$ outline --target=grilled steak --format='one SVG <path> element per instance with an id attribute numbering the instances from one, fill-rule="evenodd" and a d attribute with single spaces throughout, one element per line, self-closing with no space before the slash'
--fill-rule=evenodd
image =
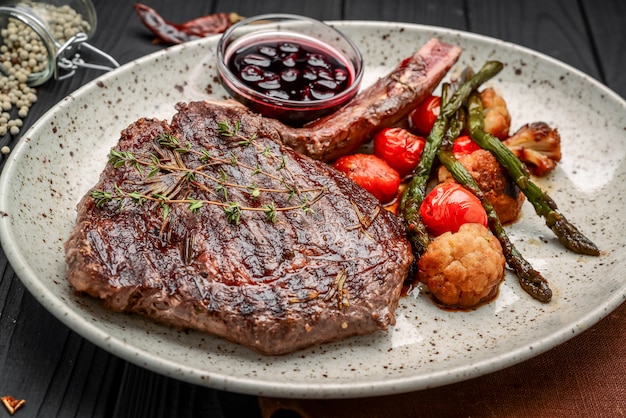
<path id="1" fill-rule="evenodd" d="M 333 161 L 343 155 L 349 154 L 370 139 L 373 131 L 394 125 L 405 118 L 414 108 L 430 94 L 457 59 L 461 52 L 460 48 L 441 42 L 434 37 L 410 57 L 404 60 L 385 77 L 381 78 L 371 86 L 358 94 L 352 101 L 335 113 L 313 122 L 301 129 L 281 129 L 281 141 L 299 152 L 324 161 Z"/>
<path id="2" fill-rule="evenodd" d="M 135 312 L 167 324 L 212 333 L 270 355 L 287 353 L 309 346 L 384 329 L 395 323 L 394 312 L 413 257 L 400 220 L 382 208 L 374 197 L 328 165 L 296 152 L 280 142 L 288 128 L 230 102 L 179 103 L 171 122 L 141 118 L 123 131 L 97 184 L 78 204 L 77 223 L 65 245 L 68 280 L 76 290 L 100 299 L 110 310 Z M 428 81 L 431 91 L 440 79 Z"/>

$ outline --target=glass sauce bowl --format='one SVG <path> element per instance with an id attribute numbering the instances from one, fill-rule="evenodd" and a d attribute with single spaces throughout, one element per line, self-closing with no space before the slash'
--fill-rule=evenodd
<path id="1" fill-rule="evenodd" d="M 360 51 L 343 33 L 320 21 L 302 16 L 287 14 L 267 14 L 246 19 L 234 25 L 222 35 L 217 47 L 218 71 L 222 84 L 231 96 L 252 110 L 265 116 L 277 119 L 292 126 L 298 126 L 331 113 L 352 99 L 358 91 L 363 75 L 363 61 Z"/>

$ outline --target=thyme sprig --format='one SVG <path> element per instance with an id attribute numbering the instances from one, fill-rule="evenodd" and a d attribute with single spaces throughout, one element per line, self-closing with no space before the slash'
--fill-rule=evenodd
<path id="1" fill-rule="evenodd" d="M 288 182 L 296 186 L 296 183 L 292 173 L 287 164 L 286 158 L 285 154 L 275 155 L 269 146 L 263 146 L 256 141 L 257 137 L 256 133 L 248 137 L 242 134 L 240 121 L 235 122 L 234 126 L 231 126 L 228 121 L 223 121 L 218 123 L 218 132 L 223 136 L 238 140 L 237 144 L 241 146 L 251 145 L 257 148 L 258 152 L 262 155 L 274 161 L 274 163 L 278 164 L 277 169 L 280 170 L 285 170 L 286 173 L 282 180 L 284 182 Z"/>
<path id="2" fill-rule="evenodd" d="M 161 209 L 163 218 L 162 232 L 166 228 L 173 205 L 185 205 L 190 212 L 196 214 L 207 205 L 219 206 L 223 209 L 227 222 L 238 225 L 244 212 L 264 212 L 266 222 L 276 223 L 278 212 L 299 210 L 310 214 L 313 205 L 322 197 L 326 190 L 322 187 L 300 188 L 288 165 L 287 157 L 283 154 L 275 154 L 270 147 L 257 143 L 257 134 L 247 137 L 241 134 L 241 123 L 237 120 L 232 126 L 228 121 L 218 123 L 218 133 L 224 137 L 234 139 L 239 146 L 255 146 L 259 155 L 269 159 L 276 172 L 262 169 L 258 163 L 254 166 L 241 162 L 236 153 L 230 152 L 226 155 L 213 155 L 208 149 L 196 149 L 190 142 L 182 143 L 173 134 L 163 133 L 156 137 L 152 145 L 152 152 L 143 154 L 111 149 L 108 162 L 115 168 L 129 167 L 136 170 L 141 176 L 141 180 L 127 180 L 121 185 L 115 185 L 112 190 L 93 189 L 89 194 L 98 207 L 112 202 L 118 204 L 118 210 L 122 211 L 127 201 L 139 206 L 150 202 Z M 248 206 L 230 199 L 230 192 L 234 190 L 245 192 L 253 199 L 260 199 L 264 196 L 267 202 L 256 206 Z M 255 180 L 245 184 L 238 183 L 236 179 L 252 179 L 259 176 L 264 177 L 279 183 L 281 187 L 262 187 Z M 271 194 L 287 194 L 287 202 L 297 196 L 299 200 L 292 205 L 280 206 L 271 198 Z M 241 169 L 241 175 L 231 176 L 227 174 L 227 166 Z M 200 194 L 205 194 L 204 198 L 194 196 L 194 190 Z"/>

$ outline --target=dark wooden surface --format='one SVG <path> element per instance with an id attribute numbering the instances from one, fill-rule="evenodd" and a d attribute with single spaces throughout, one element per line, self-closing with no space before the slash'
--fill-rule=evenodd
<path id="1" fill-rule="evenodd" d="M 83 339 L 46 312 L 23 286 L 0 250 L 0 397 L 7 394 L 26 400 L 26 406 L 15 417 L 143 417 L 183 417 L 260 416 L 259 408 L 255 397 L 215 391 L 167 378 L 137 367 L 111 355 Z M 532 48 L 576 67 L 607 85 L 621 96 L 626 98 L 626 28 L 626 3 L 622 0 L 536 0 L 511 2 L 498 0 L 475 1 L 469 0 L 316 0 L 312 1 L 274 0 L 187 0 L 183 1 L 145 0 L 146 4 L 160 11 L 169 19 L 176 22 L 219 11 L 233 11 L 245 16 L 271 12 L 291 12 L 326 20 L 392 20 L 442 26 L 492 36 Z M 94 0 L 98 13 L 98 31 L 91 42 L 124 63 L 164 47 L 151 43 L 152 37 L 139 22 L 134 13 L 131 0 Z M 67 94 L 99 75 L 97 71 L 83 71 L 67 81 L 46 84 L 39 89 L 39 99 L 26 120 L 27 127 Z M 623 306 L 591 329 L 566 344 L 567 362 L 576 362 L 589 353 L 582 351 L 581 346 L 592 341 L 596 334 L 626 315 L 626 310 Z M 599 374 L 625 351 L 602 352 L 603 359 L 594 367 Z M 593 393 L 595 386 L 609 384 L 600 377 L 581 383 L 581 389 Z M 609 399 L 601 400 L 615 403 L 616 416 L 626 416 L 626 399 Z M 459 417 L 471 410 L 480 417 L 474 397 L 471 405 L 458 404 Z M 624 326 L 618 324 L 617 338 L 621 338 L 621 348 L 626 344 Z M 540 390 L 550 390 L 552 385 L 560 385 L 559 379 L 553 379 Z M 532 369 L 534 358 L 517 367 Z M 588 416 L 590 410 L 580 409 L 572 412 Z M 497 379 L 508 376 L 506 370 L 495 374 Z M 0 418 L 9 414 L 1 407 Z M 477 384 L 490 377 L 474 379 Z"/>

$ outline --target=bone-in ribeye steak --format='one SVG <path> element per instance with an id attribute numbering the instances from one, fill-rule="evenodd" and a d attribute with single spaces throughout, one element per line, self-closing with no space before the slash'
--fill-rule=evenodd
<path id="1" fill-rule="evenodd" d="M 141 118 L 123 131 L 97 184 L 79 203 L 77 223 L 65 245 L 68 280 L 76 290 L 100 299 L 110 310 L 135 312 L 167 324 L 212 333 L 266 354 L 282 354 L 325 342 L 373 332 L 393 324 L 401 288 L 413 258 L 400 219 L 384 210 L 375 198 L 328 165 L 301 154 L 280 142 L 288 129 L 230 102 L 196 102 L 179 104 L 171 122 Z M 459 52 L 449 53 L 446 69 L 455 61 Z M 431 91 L 443 75 L 426 83 Z"/>

